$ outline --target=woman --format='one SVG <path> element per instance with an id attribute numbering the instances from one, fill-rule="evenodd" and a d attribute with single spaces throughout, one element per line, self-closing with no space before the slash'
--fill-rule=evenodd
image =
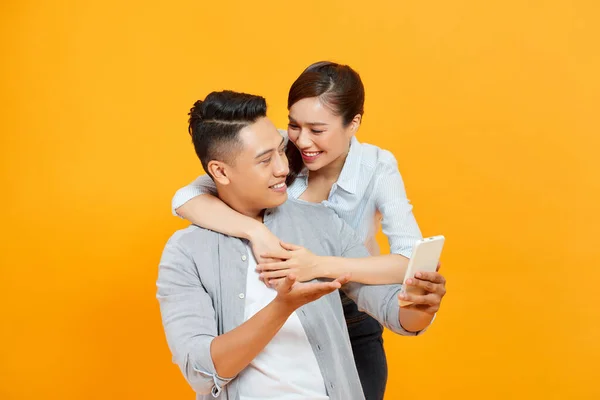
<path id="1" fill-rule="evenodd" d="M 301 281 L 322 277 L 336 277 L 342 272 L 351 272 L 353 281 L 370 284 L 401 283 L 414 242 L 422 237 L 412 212 L 394 156 L 389 152 L 372 145 L 358 143 L 355 137 L 364 113 L 364 87 L 358 74 L 349 67 L 330 62 L 319 62 L 308 67 L 292 85 L 288 98 L 289 120 L 287 135 L 293 145 L 288 145 L 286 151 L 290 165 L 290 174 L 286 182 L 289 196 L 310 202 L 319 202 L 331 208 L 355 230 L 373 255 L 380 254 L 375 238 L 380 223 L 389 241 L 395 263 L 383 263 L 376 268 L 365 271 L 348 262 L 341 265 L 331 258 L 318 257 L 301 248 L 280 242 L 264 225 L 232 210 L 211 194 L 215 193 L 214 184 L 208 175 L 201 176 L 192 184 L 178 191 L 173 200 L 173 208 L 179 215 L 200 226 L 250 241 L 264 279 L 278 278 L 292 271 Z M 366 399 L 383 399 L 387 377 L 387 367 L 382 337 L 382 326 L 367 314 L 361 313 L 352 301 L 342 294 L 343 305 L 356 363 Z M 300 268 L 308 264 L 311 268 Z"/>

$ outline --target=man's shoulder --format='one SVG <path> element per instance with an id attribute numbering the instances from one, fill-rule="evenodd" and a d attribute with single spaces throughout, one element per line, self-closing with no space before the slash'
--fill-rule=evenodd
<path id="1" fill-rule="evenodd" d="M 340 245 L 343 222 L 335 212 L 321 204 L 307 202 L 290 198 L 285 203 L 278 207 L 273 223 L 266 223 L 275 235 L 285 242 L 292 243 L 302 246 L 319 255 L 328 256 L 337 256 L 341 254 Z"/>
<path id="2" fill-rule="evenodd" d="M 294 227 L 296 231 L 301 231 L 314 237 L 326 237 L 337 236 L 343 228 L 344 222 L 340 216 L 333 210 L 319 203 L 312 203 L 296 199 L 289 198 L 280 208 L 281 213 L 279 219 L 279 223 L 287 224 L 290 228 Z"/>
<path id="3" fill-rule="evenodd" d="M 333 210 L 319 203 L 313 203 L 289 197 L 286 202 L 278 207 L 284 214 L 289 216 L 294 219 L 305 220 L 313 220 L 317 218 L 322 219 L 337 219 L 339 218 Z"/>
<path id="4" fill-rule="evenodd" d="M 206 245 L 216 242 L 221 234 L 192 224 L 185 228 L 175 231 L 168 240 L 167 245 L 177 245 L 183 247 L 193 246 L 195 244 L 199 242 L 203 243 Z"/>

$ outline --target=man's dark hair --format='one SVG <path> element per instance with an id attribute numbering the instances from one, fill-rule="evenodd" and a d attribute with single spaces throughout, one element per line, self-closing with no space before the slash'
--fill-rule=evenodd
<path id="1" fill-rule="evenodd" d="M 237 154 L 242 145 L 238 134 L 243 128 L 253 123 L 258 119 L 266 116 L 267 107 L 265 99 L 259 96 L 231 91 L 211 92 L 204 100 L 197 100 L 189 113 L 189 125 L 188 130 L 192 138 L 196 153 L 200 160 L 205 171 L 210 174 L 207 167 L 210 160 L 217 160 L 227 162 L 231 162 Z"/>

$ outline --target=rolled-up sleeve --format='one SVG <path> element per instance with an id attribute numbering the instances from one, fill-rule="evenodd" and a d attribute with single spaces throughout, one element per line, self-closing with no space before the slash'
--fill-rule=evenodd
<path id="1" fill-rule="evenodd" d="M 215 196 L 217 195 L 216 186 L 214 182 L 209 175 L 205 174 L 200 176 L 190 184 L 178 190 L 177 191 L 172 199 L 172 211 L 173 215 L 178 216 L 176 210 L 188 201 L 195 197 L 205 194 L 209 194 Z"/>
<path id="2" fill-rule="evenodd" d="M 376 190 L 376 206 L 382 216 L 381 226 L 383 232 L 388 239 L 391 253 L 402 255 L 410 259 L 412 253 L 412 249 L 415 242 L 423 237 L 414 215 L 412 211 L 413 207 L 407 197 L 402 177 L 401 177 L 396 160 L 392 153 L 385 151 L 382 157 Z"/>
<path id="3" fill-rule="evenodd" d="M 388 329 L 398 334 L 406 336 L 417 336 L 425 332 L 426 329 L 416 332 L 411 332 L 404 329 L 400 323 L 399 318 L 400 307 L 397 297 L 401 289 L 401 285 L 367 285 L 351 282 L 341 287 L 347 296 L 355 302 L 360 310 L 370 315 Z"/>
<path id="4" fill-rule="evenodd" d="M 172 238 L 164 250 L 159 267 L 157 286 L 157 296 L 160 306 L 162 321 L 169 347 L 173 356 L 173 362 L 178 365 L 190 386 L 199 394 L 206 394 L 211 393 L 214 397 L 218 396 L 225 385 L 233 379 L 219 377 L 214 366 L 210 351 L 212 341 L 218 334 L 215 312 L 211 298 L 202 285 L 194 262 Z"/>
<path id="5" fill-rule="evenodd" d="M 400 305 L 397 297 L 402 289 L 402 285 L 367 285 L 351 282 L 345 285 L 341 288 L 344 293 L 357 304 L 360 311 L 365 312 L 370 315 L 378 321 L 385 327 L 398 334 L 408 336 L 416 336 L 422 334 L 426 329 L 416 332 L 411 332 L 404 329 L 400 323 L 399 319 Z M 337 223 L 339 227 L 339 234 L 341 246 L 341 257 L 358 258 L 370 256 L 369 252 L 350 226 L 340 219 Z"/>

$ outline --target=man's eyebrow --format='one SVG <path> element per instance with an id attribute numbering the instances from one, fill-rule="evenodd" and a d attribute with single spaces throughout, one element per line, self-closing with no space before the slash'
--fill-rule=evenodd
<path id="1" fill-rule="evenodd" d="M 274 147 L 270 149 L 268 149 L 261 152 L 257 155 L 256 154 L 255 159 L 257 159 L 271 152 L 275 151 Z M 284 143 L 285 139 L 286 138 L 282 137 L 281 141 L 278 147 L 279 149 Z"/>

